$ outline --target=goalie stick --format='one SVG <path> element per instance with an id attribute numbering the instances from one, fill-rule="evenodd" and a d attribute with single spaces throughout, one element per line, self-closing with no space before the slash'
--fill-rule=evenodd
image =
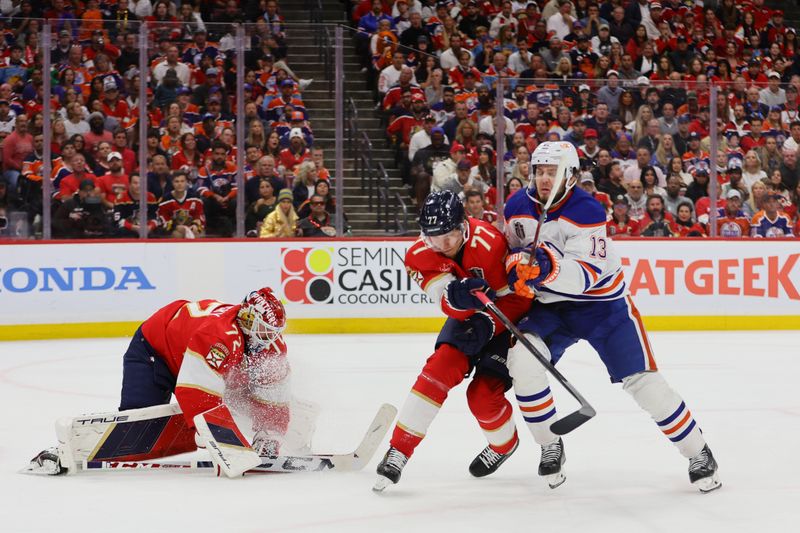
<path id="1" fill-rule="evenodd" d="M 386 435 L 397 413 L 397 409 L 390 404 L 383 404 L 377 412 L 364 437 L 353 452 L 342 454 L 285 455 L 277 456 L 263 456 L 261 465 L 248 470 L 246 474 L 275 472 L 282 473 L 334 470 L 341 471 L 357 471 L 363 469 L 372 458 Z M 133 470 L 140 469 L 163 470 L 182 470 L 215 469 L 214 464 L 210 461 L 165 461 L 161 462 L 111 461 L 84 461 L 82 465 L 83 470 Z"/>
<path id="2" fill-rule="evenodd" d="M 550 428 L 552 432 L 558 435 L 564 435 L 572 431 L 589 420 L 596 415 L 596 411 L 588 402 L 548 359 L 539 352 L 536 348 L 499 308 L 482 291 L 476 291 L 475 295 L 486 307 L 489 311 L 497 317 L 503 324 L 532 354 L 580 404 L 580 408 L 551 424 Z"/>

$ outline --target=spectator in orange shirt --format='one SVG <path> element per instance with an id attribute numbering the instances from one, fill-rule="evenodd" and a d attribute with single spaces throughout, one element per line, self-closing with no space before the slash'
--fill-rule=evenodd
<path id="1" fill-rule="evenodd" d="M 726 203 L 722 215 L 717 218 L 717 233 L 720 237 L 731 238 L 737 238 L 748 237 L 750 234 L 750 222 L 742 210 L 742 197 L 740 192 L 735 189 L 730 189 L 726 195 Z"/>

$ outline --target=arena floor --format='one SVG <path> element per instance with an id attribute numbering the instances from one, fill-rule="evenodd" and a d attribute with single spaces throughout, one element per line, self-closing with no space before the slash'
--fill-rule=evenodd
<path id="1" fill-rule="evenodd" d="M 800 514 L 800 460 L 796 457 L 800 435 L 800 398 L 796 391 L 800 332 L 653 333 L 652 339 L 662 372 L 686 400 L 720 463 L 721 490 L 702 496 L 688 483 L 687 463 L 618 385 L 610 385 L 601 363 L 585 343 L 572 348 L 559 367 L 598 410 L 598 416 L 566 438 L 566 484 L 551 491 L 536 474 L 539 452 L 519 417 L 522 445 L 493 477 L 471 479 L 466 466 L 486 444 L 466 405 L 463 385 L 454 391 L 398 484 L 379 496 L 371 492 L 375 465 L 388 443 L 384 443 L 364 472 L 256 475 L 237 480 L 219 479 L 205 471 L 110 471 L 52 478 L 17 474 L 38 451 L 55 443 L 53 424 L 57 417 L 112 410 L 117 406 L 125 339 L 18 342 L 0 343 L 0 396 L 4 421 L 0 428 L 0 521 L 7 532 L 46 531 L 254 531 L 449 531 L 632 532 L 795 532 Z M 433 335 L 289 336 L 295 393 L 323 405 L 313 445 L 317 452 L 348 452 L 359 441 L 379 404 L 389 401 L 399 408 L 432 346 Z M 565 392 L 555 387 L 556 400 L 564 411 L 572 406 Z"/>

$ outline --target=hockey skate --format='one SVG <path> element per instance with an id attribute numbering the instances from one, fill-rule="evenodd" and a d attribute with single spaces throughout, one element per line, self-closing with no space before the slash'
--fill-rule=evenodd
<path id="1" fill-rule="evenodd" d="M 395 484 L 399 481 L 402 471 L 408 460 L 408 457 L 394 447 L 390 447 L 386 453 L 382 461 L 378 464 L 377 469 L 378 477 L 372 490 L 376 492 L 381 492 L 390 484 Z"/>
<path id="2" fill-rule="evenodd" d="M 22 473 L 40 475 L 59 475 L 67 473 L 67 468 L 61 465 L 58 448 L 54 447 L 42 451 L 30 461 L 29 465 L 20 472 Z"/>
<path id="3" fill-rule="evenodd" d="M 718 466 L 709 447 L 705 445 L 698 455 L 690 459 L 689 472 L 690 481 L 694 485 L 703 493 L 707 493 L 722 487 L 717 472 Z"/>
<path id="4" fill-rule="evenodd" d="M 557 440 L 550 444 L 540 446 L 542 450 L 540 463 L 538 469 L 538 474 L 545 478 L 550 488 L 554 489 L 564 483 L 566 479 L 562 467 L 565 462 L 565 456 L 563 442 L 560 436 Z"/>
<path id="5" fill-rule="evenodd" d="M 485 477 L 495 472 L 515 451 L 520 443 L 518 439 L 512 449 L 504 454 L 496 453 L 489 445 L 472 461 L 469 467 L 469 472 L 475 477 Z"/>

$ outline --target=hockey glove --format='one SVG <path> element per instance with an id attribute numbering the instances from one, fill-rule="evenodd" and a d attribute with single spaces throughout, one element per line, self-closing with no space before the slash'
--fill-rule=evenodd
<path id="1" fill-rule="evenodd" d="M 251 447 L 260 457 L 269 456 L 277 456 L 280 448 L 280 442 L 273 438 L 265 431 L 259 431 L 254 435 Z"/>
<path id="2" fill-rule="evenodd" d="M 454 280 L 449 283 L 446 288 L 446 295 L 447 301 L 451 307 L 460 310 L 483 309 L 484 305 L 474 294 L 477 291 L 484 291 L 489 298 L 493 300 L 495 298 L 495 294 L 486 281 L 480 278 L 463 278 L 458 280 Z"/>
<path id="3" fill-rule="evenodd" d="M 465 320 L 459 323 L 459 327 L 455 330 L 453 343 L 455 347 L 467 355 L 471 357 L 478 355 L 484 347 L 494 335 L 494 322 L 484 313 L 476 313 Z"/>
<path id="4" fill-rule="evenodd" d="M 533 289 L 550 282 L 558 275 L 559 269 L 558 261 L 548 247 L 541 245 L 536 249 L 532 261 L 530 248 L 516 248 L 506 257 L 506 267 L 508 284 L 516 294 L 529 298 L 534 298 Z"/>
<path id="5" fill-rule="evenodd" d="M 549 247 L 541 245 L 535 250 L 535 258 L 539 271 L 538 273 L 531 281 L 534 287 L 538 288 L 554 280 L 559 275 L 560 267 L 557 259 Z"/>

